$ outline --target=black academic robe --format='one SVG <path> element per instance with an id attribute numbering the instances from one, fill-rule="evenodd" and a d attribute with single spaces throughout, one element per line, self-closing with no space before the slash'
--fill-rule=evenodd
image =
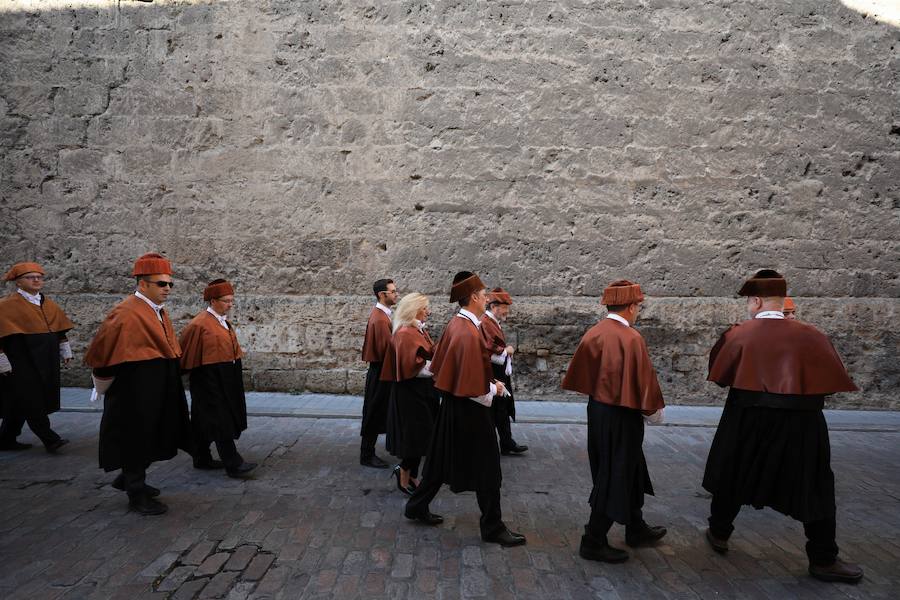
<path id="1" fill-rule="evenodd" d="M 360 436 L 366 436 L 382 434 L 387 432 L 388 407 L 391 386 L 390 382 L 384 382 L 380 380 L 382 369 L 382 362 L 370 362 L 366 377 L 361 429 Z"/>
<path id="2" fill-rule="evenodd" d="M 505 385 L 509 395 L 505 397 L 501 396 L 495 396 L 492 401 L 492 411 L 495 418 L 503 418 L 507 415 L 515 422 L 515 402 L 512 387 L 511 376 L 505 374 L 505 365 L 500 365 L 491 363 L 494 380 L 500 381 Z"/>
<path id="3" fill-rule="evenodd" d="M 587 445 L 593 485 L 589 500 L 593 512 L 598 512 L 621 524 L 629 524 L 633 510 L 643 507 L 645 494 L 654 494 L 642 446 L 644 434 L 644 422 L 641 410 L 606 404 L 589 398 L 587 405 Z"/>
<path id="4" fill-rule="evenodd" d="M 431 378 L 416 377 L 390 384 L 390 395 L 387 425 L 386 448 L 391 454 L 399 458 L 413 458 L 423 456 L 427 454 L 439 406 L 439 399 Z M 381 384 L 387 385 L 388 381 Z"/>
<path id="5" fill-rule="evenodd" d="M 190 424 L 178 359 L 158 358 L 142 361 L 127 362 L 94 371 L 99 376 L 116 378 L 104 397 L 104 409 L 100 426 L 99 447 L 100 467 L 108 471 L 129 467 L 146 467 L 152 462 L 172 459 L 180 448 L 188 452 L 191 448 Z"/>
<path id="6" fill-rule="evenodd" d="M 241 359 L 198 366 L 189 371 L 191 398 L 191 422 L 198 439 L 206 441 L 239 439 L 241 432 L 247 429 L 247 415 L 245 393 L 243 384 Z"/>
<path id="7" fill-rule="evenodd" d="M 0 376 L 0 384 L 3 388 L 2 395 L 2 418 L 27 417 L 36 417 L 48 415 L 60 410 L 60 341 L 66 336 L 62 332 L 44 332 L 44 333 L 16 334 L 3 338 L 3 349 L 13 368 L 12 372 L 4 376 Z"/>
<path id="8" fill-rule="evenodd" d="M 702 486 L 715 496 L 723 497 L 738 505 L 750 505 L 758 509 L 769 507 L 804 523 L 835 517 L 834 477 L 830 464 L 830 444 L 826 421 L 822 412 L 825 396 L 776 394 L 731 388 L 710 450 Z"/>

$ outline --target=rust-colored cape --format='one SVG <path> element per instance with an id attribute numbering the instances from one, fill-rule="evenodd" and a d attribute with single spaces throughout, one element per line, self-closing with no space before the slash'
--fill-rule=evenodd
<path id="1" fill-rule="evenodd" d="M 720 338 L 710 352 L 708 380 L 720 385 L 750 391 L 797 395 L 823 395 L 857 390 L 834 347 L 825 335 L 810 325 L 799 321 L 776 319 L 752 319 L 729 328 Z"/>
<path id="2" fill-rule="evenodd" d="M 29 303 L 20 293 L 14 291 L 13 293 L 0 300 L 0 338 L 18 334 L 33 334 L 53 332 L 66 332 L 74 327 L 73 324 L 59 306 L 53 301 L 44 295 L 41 307 Z"/>
<path id="3" fill-rule="evenodd" d="M 489 393 L 492 374 L 489 355 L 478 327 L 467 318 L 457 315 L 451 318 L 435 348 L 431 369 L 434 374 L 435 388 L 454 396 L 468 398 L 480 396 Z"/>
<path id="4" fill-rule="evenodd" d="M 664 407 L 663 396 L 643 337 L 634 329 L 612 319 L 604 318 L 585 333 L 575 352 L 562 383 L 562 388 L 586 394 L 601 403 L 649 412 L 653 412 Z"/>
<path id="5" fill-rule="evenodd" d="M 491 354 L 502 354 L 507 346 L 502 329 L 493 319 L 485 314 L 482 318 L 481 323 L 481 332 L 486 345 Z"/>
<path id="6" fill-rule="evenodd" d="M 402 326 L 393 334 L 383 362 L 381 377 L 381 381 L 403 381 L 416 377 L 427 361 L 433 357 L 434 345 L 428 333 L 420 330 L 414 326 Z"/>
<path id="7" fill-rule="evenodd" d="M 383 311 L 374 306 L 368 319 L 362 351 L 362 360 L 371 363 L 378 363 L 383 362 L 386 353 L 391 340 L 391 323 L 390 319 Z"/>
<path id="8" fill-rule="evenodd" d="M 101 324 L 85 355 L 85 364 L 95 369 L 114 366 L 122 363 L 163 358 L 172 359 L 181 357 L 181 350 L 167 311 L 163 315 L 163 324 L 159 321 L 153 309 L 143 300 L 132 294 L 114 307 Z"/>
<path id="9" fill-rule="evenodd" d="M 179 339 L 182 352 L 180 363 L 182 371 L 194 369 L 200 366 L 221 363 L 230 363 L 240 359 L 243 355 L 233 328 L 225 329 L 214 316 L 205 310 L 196 315 L 183 331 Z"/>

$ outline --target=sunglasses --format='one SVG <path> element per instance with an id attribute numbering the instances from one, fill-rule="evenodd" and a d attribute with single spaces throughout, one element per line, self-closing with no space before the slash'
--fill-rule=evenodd
<path id="1" fill-rule="evenodd" d="M 169 288 L 173 288 L 174 286 L 174 282 L 170 281 L 147 281 L 148 284 L 154 284 L 158 287 L 163 288 L 168 286 Z"/>

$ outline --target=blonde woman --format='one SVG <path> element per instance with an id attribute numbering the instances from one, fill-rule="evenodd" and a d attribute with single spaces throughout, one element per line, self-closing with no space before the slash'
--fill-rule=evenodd
<path id="1" fill-rule="evenodd" d="M 399 490 L 409 496 L 418 484 L 419 465 L 423 456 L 427 453 L 439 403 L 438 396 L 434 388 L 432 374 L 429 369 L 434 345 L 424 326 L 429 313 L 429 300 L 424 294 L 410 293 L 401 299 L 393 312 L 393 335 L 382 366 L 381 381 L 392 382 L 389 396 L 386 449 L 402 461 L 392 470 Z"/>

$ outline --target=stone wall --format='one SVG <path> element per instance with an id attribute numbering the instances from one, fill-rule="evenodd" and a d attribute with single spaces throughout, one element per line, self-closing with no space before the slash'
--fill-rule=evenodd
<path id="1" fill-rule="evenodd" d="M 834 2 L 558 1 L 448 1 L 72 2 L 0 0 L 0 251 L 4 264 L 36 258 L 50 270 L 48 288 L 77 320 L 76 348 L 83 348 L 103 313 L 130 288 L 129 264 L 140 252 L 163 251 L 179 270 L 173 312 L 182 322 L 201 306 L 197 299 L 204 282 L 221 275 L 236 281 L 241 299 L 236 315 L 247 356 L 248 384 L 257 389 L 361 392 L 364 366 L 358 359 L 372 279 L 393 275 L 402 290 L 433 294 L 436 331 L 450 314 L 445 298 L 453 272 L 470 268 L 516 295 L 510 333 L 522 350 L 517 362 L 519 397 L 557 397 L 559 377 L 582 332 L 597 318 L 596 295 L 611 278 L 639 280 L 652 297 L 641 325 L 670 402 L 719 402 L 724 394 L 704 382 L 705 355 L 721 329 L 742 315 L 733 293 L 747 274 L 762 266 L 784 270 L 803 316 L 831 334 L 863 392 L 834 398 L 842 405 L 898 408 L 900 312 L 900 44 L 898 29 Z M 86 370 L 72 368 L 66 382 L 87 384 Z"/>

